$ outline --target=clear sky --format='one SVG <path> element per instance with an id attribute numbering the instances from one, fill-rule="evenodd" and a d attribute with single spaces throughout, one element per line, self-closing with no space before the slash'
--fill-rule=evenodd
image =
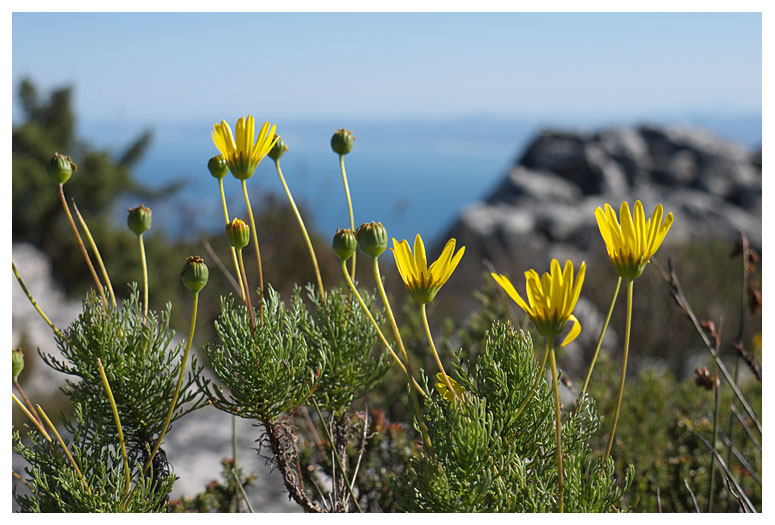
<path id="1" fill-rule="evenodd" d="M 42 89 L 73 83 L 77 115 L 86 119 L 188 120 L 223 115 L 229 122 L 250 111 L 262 119 L 315 118 L 443 118 L 475 115 L 513 117 L 590 117 L 632 118 L 657 113 L 759 114 L 762 104 L 762 20 L 760 14 L 667 14 L 525 13 L 455 14 L 230 13 L 226 14 L 140 13 L 13 13 L 12 79 L 15 87 L 21 78 L 30 77 Z"/>

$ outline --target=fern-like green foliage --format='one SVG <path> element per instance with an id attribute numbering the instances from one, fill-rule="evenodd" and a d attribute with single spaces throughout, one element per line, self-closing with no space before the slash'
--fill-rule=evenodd
<path id="1" fill-rule="evenodd" d="M 311 394 L 324 365 L 323 356 L 308 344 L 307 337 L 299 328 L 302 323 L 311 324 L 309 314 L 303 306 L 298 286 L 293 292 L 287 308 L 279 295 L 269 286 L 263 321 L 259 323 L 257 314 L 254 338 L 248 309 L 244 305 L 234 306 L 234 298 L 221 298 L 221 314 L 214 323 L 218 341 L 204 346 L 201 351 L 218 381 L 218 385 L 196 370 L 196 382 L 214 406 L 229 413 L 247 418 L 271 421 L 283 412 L 291 411 L 304 404 Z M 224 392 L 223 385 L 230 391 Z"/>
<path id="2" fill-rule="evenodd" d="M 115 436 L 115 419 L 98 369 L 97 358 L 101 360 L 118 408 L 127 446 L 144 452 L 148 443 L 152 446 L 162 429 L 173 398 L 182 362 L 183 342 L 173 343 L 174 330 L 169 329 L 171 305 L 159 314 L 149 311 L 144 324 L 137 289 L 132 285 L 132 293 L 120 309 L 105 309 L 92 290 L 85 298 L 82 312 L 65 331 L 65 339 L 58 338 L 57 344 L 65 360 L 61 361 L 53 356 L 41 353 L 42 359 L 54 369 L 79 379 L 79 381 L 67 380 L 63 392 L 74 403 L 83 407 L 85 420 L 90 424 L 81 430 L 87 434 L 99 433 L 100 429 L 109 429 L 110 436 Z M 183 386 L 172 420 L 172 422 L 207 403 L 193 386 L 193 380 L 190 374 Z"/>
<path id="3" fill-rule="evenodd" d="M 93 441 L 94 429 L 85 419 L 81 405 L 75 405 L 75 422 L 65 421 L 65 428 L 73 435 L 72 440 L 65 439 L 65 443 L 84 477 L 88 490 L 57 441 L 49 443 L 35 429 L 28 431 L 29 444 L 25 444 L 16 430 L 13 434 L 14 450 L 29 463 L 25 470 L 27 477 L 25 482 L 29 489 L 29 494 L 20 494 L 14 486 L 14 497 L 23 512 L 166 512 L 166 501 L 175 481 L 175 476 L 169 476 L 156 480 L 153 476 L 145 477 L 138 475 L 143 465 L 139 455 L 130 453 L 129 464 L 135 475 L 136 485 L 127 488 L 123 462 L 117 445 L 98 444 Z"/>
<path id="4" fill-rule="evenodd" d="M 471 363 L 467 372 L 460 364 L 456 368 L 456 379 L 465 389 L 462 399 L 452 404 L 435 393 L 426 405 L 425 420 L 435 454 L 426 451 L 413 459 L 395 484 L 400 504 L 408 512 L 557 512 L 557 478 L 554 404 L 550 387 L 543 381 L 522 413 L 516 417 L 519 406 L 527 394 L 538 370 L 529 335 L 496 321 L 485 336 L 482 353 L 476 363 Z M 587 442 L 600 423 L 591 403 L 587 397 L 575 415 L 563 414 L 563 450 L 565 481 L 565 510 L 572 512 L 598 512 L 619 510 L 619 500 L 631 481 L 630 472 L 619 488 L 613 474 L 613 462 L 594 461 Z"/>
<path id="5" fill-rule="evenodd" d="M 308 345 L 313 349 L 311 367 L 316 367 L 315 359 L 321 355 L 325 363 L 314 396 L 321 408 L 339 415 L 351 407 L 354 400 L 361 398 L 376 387 L 388 371 L 390 364 L 386 359 L 386 351 L 381 348 L 375 349 L 377 338 L 376 330 L 350 290 L 345 287 L 339 287 L 327 292 L 324 303 L 310 285 L 307 292 L 313 308 L 313 317 L 300 317 L 301 329 L 307 337 Z M 363 301 L 370 307 L 373 303 L 374 297 L 366 294 Z"/>

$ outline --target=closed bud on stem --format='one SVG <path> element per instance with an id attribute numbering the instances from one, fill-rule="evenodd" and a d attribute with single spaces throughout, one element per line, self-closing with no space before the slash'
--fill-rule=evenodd
<path id="1" fill-rule="evenodd" d="M 25 365 L 23 353 L 21 348 L 12 349 L 12 372 L 13 382 L 17 381 L 19 376 L 23 370 Z"/>
<path id="2" fill-rule="evenodd" d="M 208 169 L 213 177 L 220 180 L 228 173 L 229 169 L 227 163 L 225 159 L 222 155 L 217 155 L 209 159 L 208 164 Z"/>
<path id="3" fill-rule="evenodd" d="M 250 236 L 250 228 L 245 222 L 235 217 L 231 222 L 226 225 L 226 235 L 229 245 L 236 249 L 242 249 L 248 245 Z"/>
<path id="4" fill-rule="evenodd" d="M 277 135 L 275 144 L 269 152 L 268 155 L 273 160 L 277 161 L 283 156 L 285 152 L 289 151 L 289 149 L 280 136 Z"/>
<path id="5" fill-rule="evenodd" d="M 152 211 L 142 204 L 134 208 L 130 208 L 127 220 L 127 224 L 130 230 L 139 236 L 150 229 L 152 221 Z"/>
<path id="6" fill-rule="evenodd" d="M 56 153 L 54 155 L 47 164 L 47 172 L 50 178 L 58 184 L 62 184 L 66 183 L 74 172 L 77 172 L 77 165 L 71 160 L 70 156 L 66 156 Z"/>
<path id="7" fill-rule="evenodd" d="M 333 238 L 332 247 L 342 262 L 346 261 L 355 254 L 358 244 L 355 234 L 349 229 L 343 229 L 337 228 L 337 231 Z"/>
<path id="8" fill-rule="evenodd" d="M 353 132 L 342 128 L 335 130 L 331 140 L 331 146 L 334 152 L 340 155 L 347 155 L 352 149 L 355 138 L 352 133 Z"/>
<path id="9" fill-rule="evenodd" d="M 359 246 L 364 252 L 374 258 L 379 257 L 386 249 L 388 240 L 386 230 L 380 221 L 376 223 L 372 222 L 362 224 L 358 229 L 356 234 Z"/>
<path id="10" fill-rule="evenodd" d="M 181 273 L 182 282 L 187 289 L 194 293 L 198 293 L 207 284 L 209 277 L 209 271 L 203 259 L 198 256 L 191 256 L 186 259 L 186 262 Z"/>

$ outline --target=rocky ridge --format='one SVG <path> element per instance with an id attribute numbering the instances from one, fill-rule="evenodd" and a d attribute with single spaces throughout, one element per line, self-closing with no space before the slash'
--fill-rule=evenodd
<path id="1" fill-rule="evenodd" d="M 738 230 L 744 231 L 755 246 L 761 247 L 762 188 L 761 153 L 752 154 L 744 148 L 697 129 L 644 125 L 639 127 L 612 129 L 592 132 L 545 130 L 530 144 L 508 174 L 487 198 L 466 208 L 444 238 L 454 237 L 467 247 L 469 263 L 480 265 L 483 257 L 495 262 L 509 261 L 514 268 L 543 267 L 553 257 L 571 257 L 577 260 L 594 251 L 604 253 L 594 214 L 595 208 L 608 202 L 617 209 L 622 201 L 642 200 L 647 217 L 658 203 L 662 203 L 666 213 L 672 211 L 676 219 L 666 243 L 682 244 L 706 238 L 734 239 Z"/>

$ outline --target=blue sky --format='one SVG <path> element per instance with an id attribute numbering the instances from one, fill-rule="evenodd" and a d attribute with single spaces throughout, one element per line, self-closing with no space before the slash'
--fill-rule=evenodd
<path id="1" fill-rule="evenodd" d="M 483 116 L 543 118 L 637 118 L 645 115 L 687 113 L 760 114 L 762 102 L 761 14 L 684 14 L 508 13 L 474 14 L 207 13 L 199 14 L 167 13 L 13 13 L 12 83 L 28 75 L 44 90 L 67 83 L 74 84 L 76 113 L 84 119 L 161 120 L 235 119 L 248 111 L 269 120 L 339 117 L 384 119 Z"/>

